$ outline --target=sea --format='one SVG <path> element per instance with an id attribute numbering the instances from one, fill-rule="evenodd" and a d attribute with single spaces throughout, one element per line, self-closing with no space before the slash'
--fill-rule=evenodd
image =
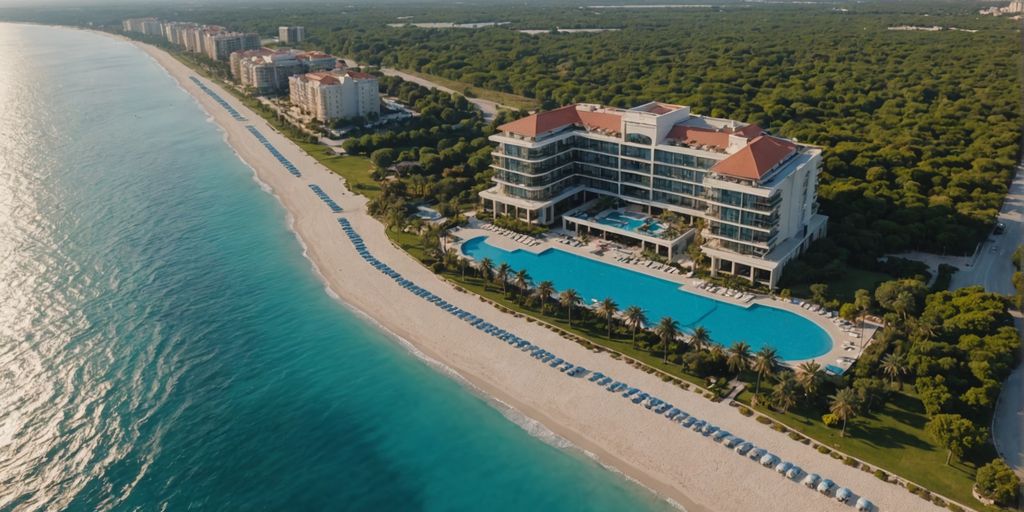
<path id="1" fill-rule="evenodd" d="M 641 511 L 673 509 L 667 501 L 611 470 L 530 419 L 473 389 L 452 371 L 422 357 L 329 294 L 292 230 L 285 210 L 225 142 L 220 131 L 186 92 L 146 54 L 128 43 L 91 32 L 43 26 L 0 24 L 0 195 L 0 510 L 143 511 L 225 510 L 492 511 Z"/>

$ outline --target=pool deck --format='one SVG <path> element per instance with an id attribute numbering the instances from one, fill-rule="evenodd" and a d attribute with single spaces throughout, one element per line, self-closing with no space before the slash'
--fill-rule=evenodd
<path id="1" fill-rule="evenodd" d="M 530 246 L 494 232 L 482 228 L 480 223 L 474 220 L 469 226 L 451 232 L 461 240 L 452 246 L 459 248 L 464 241 L 482 236 L 487 237 L 487 243 L 495 247 L 508 251 L 521 250 L 536 254 L 552 249 L 556 249 L 679 284 L 680 288 L 685 292 L 745 308 L 749 308 L 755 304 L 785 310 L 799 315 L 821 327 L 829 336 L 832 342 L 832 348 L 825 354 L 812 358 L 823 366 L 832 365 L 847 369 L 849 364 L 840 362 L 840 358 L 858 358 L 862 352 L 861 339 L 869 340 L 874 331 L 872 327 L 865 328 L 865 338 L 858 338 L 846 331 L 833 319 L 770 295 L 758 294 L 749 302 L 712 293 L 697 287 L 704 281 L 698 278 L 689 278 L 682 274 L 672 274 L 643 266 L 627 264 L 616 260 L 617 252 L 609 250 L 603 255 L 596 254 L 602 240 L 596 239 L 581 247 L 577 247 L 556 242 L 563 234 L 553 232 L 535 238 L 541 242 L 540 245 Z M 787 360 L 782 363 L 794 367 L 804 360 Z"/>

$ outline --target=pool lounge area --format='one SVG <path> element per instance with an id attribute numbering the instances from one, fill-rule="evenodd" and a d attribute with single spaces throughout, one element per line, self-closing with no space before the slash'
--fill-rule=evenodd
<path id="1" fill-rule="evenodd" d="M 819 358 L 834 351 L 833 337 L 821 326 L 798 313 L 764 304 L 738 305 L 696 292 L 688 292 L 685 284 L 554 248 L 545 248 L 541 251 L 520 249 L 508 250 L 489 243 L 487 236 L 476 236 L 465 240 L 461 247 L 462 254 L 478 261 L 486 257 L 498 264 L 505 262 L 514 268 L 527 270 L 534 283 L 550 279 L 558 290 L 576 288 L 587 305 L 611 296 L 622 309 L 634 304 L 644 309 L 650 322 L 655 323 L 665 315 L 677 320 L 684 331 L 691 332 L 697 325 L 706 328 L 715 342 L 727 346 L 736 341 L 746 341 L 755 351 L 764 346 L 774 347 L 783 361 L 795 361 Z"/>
<path id="2" fill-rule="evenodd" d="M 646 213 L 628 208 L 615 208 L 595 213 L 587 209 L 597 202 L 591 201 L 577 209 L 567 213 L 563 217 L 562 223 L 565 230 L 599 237 L 616 239 L 640 246 L 641 250 L 651 250 L 673 261 L 684 251 L 687 244 L 694 236 L 694 230 L 690 229 L 678 234 L 670 233 L 664 224 Z"/>

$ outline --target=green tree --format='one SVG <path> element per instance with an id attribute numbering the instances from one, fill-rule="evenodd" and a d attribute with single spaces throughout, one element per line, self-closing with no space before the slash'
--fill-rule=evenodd
<path id="1" fill-rule="evenodd" d="M 773 404 L 785 414 L 791 407 L 796 404 L 796 400 L 798 385 L 791 372 L 785 371 L 781 376 L 773 391 L 771 396 Z"/>
<path id="2" fill-rule="evenodd" d="M 824 374 L 820 364 L 813 360 L 798 364 L 797 368 L 796 379 L 797 383 L 803 391 L 806 398 L 814 398 L 820 390 L 824 379 Z"/>
<path id="3" fill-rule="evenodd" d="M 998 505 L 1006 507 L 1013 507 L 1017 503 L 1021 481 L 1012 469 L 1001 459 L 998 458 L 978 469 L 976 476 L 976 489 L 981 496 L 991 499 Z"/>
<path id="4" fill-rule="evenodd" d="M 812 295 L 811 301 L 821 306 L 825 306 L 828 301 L 827 295 L 829 286 L 823 283 L 811 284 L 809 288 Z"/>
<path id="5" fill-rule="evenodd" d="M 607 297 L 597 305 L 597 314 L 603 318 L 606 324 L 607 330 L 607 336 L 611 341 L 612 337 L 612 332 L 614 323 L 614 317 L 618 312 L 618 305 L 612 298 Z"/>
<path id="6" fill-rule="evenodd" d="M 761 380 L 774 374 L 775 370 L 779 363 L 777 351 L 773 348 L 768 346 L 764 346 L 756 354 L 754 358 L 752 368 L 757 376 L 755 394 L 760 393 L 760 388 Z"/>
<path id="7" fill-rule="evenodd" d="M 478 268 L 481 277 L 483 281 L 483 285 L 486 291 L 487 283 L 491 281 L 493 272 L 493 261 L 489 258 L 485 257 L 479 262 Z"/>
<path id="8" fill-rule="evenodd" d="M 647 321 L 646 315 L 643 309 L 638 306 L 633 305 L 626 308 L 624 315 L 627 326 L 632 330 L 632 343 L 634 350 L 636 347 L 637 330 L 645 328 Z"/>
<path id="9" fill-rule="evenodd" d="M 519 270 L 514 274 L 513 281 L 513 285 L 518 289 L 520 297 L 524 297 L 528 296 L 531 279 L 526 270 Z"/>
<path id="10" fill-rule="evenodd" d="M 370 156 L 370 159 L 376 168 L 381 169 L 386 169 L 394 162 L 395 152 L 392 148 L 383 148 L 373 151 Z"/>
<path id="11" fill-rule="evenodd" d="M 503 262 L 499 265 L 495 275 L 495 280 L 501 284 L 503 295 L 507 295 L 507 286 L 512 270 L 511 266 L 507 262 Z"/>
<path id="12" fill-rule="evenodd" d="M 751 361 L 750 346 L 745 342 L 739 341 L 733 343 L 728 350 L 728 357 L 726 363 L 730 371 L 737 375 L 750 368 Z"/>
<path id="13" fill-rule="evenodd" d="M 888 354 L 883 357 L 881 367 L 885 375 L 890 378 L 890 385 L 895 386 L 898 381 L 899 389 L 902 390 L 903 384 L 902 378 L 907 372 L 906 357 L 902 354 L 897 352 L 892 354 Z"/>
<path id="14" fill-rule="evenodd" d="M 696 326 L 690 338 L 690 343 L 694 350 L 706 350 L 712 342 L 709 332 L 704 326 Z"/>
<path id="15" fill-rule="evenodd" d="M 580 295 L 573 289 L 569 288 L 561 292 L 559 299 L 561 305 L 567 309 L 567 315 L 569 326 L 572 327 L 572 314 L 573 310 L 581 301 Z"/>
<path id="16" fill-rule="evenodd" d="M 830 405 L 829 409 L 832 414 L 843 422 L 841 433 L 841 437 L 845 437 L 845 432 L 848 420 L 856 415 L 857 408 L 859 404 L 857 395 L 852 388 L 843 388 L 834 395 L 830 396 Z"/>
<path id="17" fill-rule="evenodd" d="M 663 362 L 667 362 L 667 357 L 670 344 L 675 341 L 679 334 L 679 327 L 678 322 L 668 316 L 662 318 L 656 326 L 654 331 L 661 343 L 662 348 Z"/>
<path id="18" fill-rule="evenodd" d="M 948 466 L 952 457 L 961 458 L 965 452 L 983 443 L 988 437 L 987 431 L 983 428 L 976 427 L 973 422 L 957 414 L 937 414 L 926 424 L 926 430 L 933 439 L 947 451 L 946 463 Z"/>
<path id="19" fill-rule="evenodd" d="M 539 283 L 533 292 L 541 300 L 541 309 L 542 313 L 547 313 L 548 305 L 555 290 L 553 283 L 547 279 Z"/>

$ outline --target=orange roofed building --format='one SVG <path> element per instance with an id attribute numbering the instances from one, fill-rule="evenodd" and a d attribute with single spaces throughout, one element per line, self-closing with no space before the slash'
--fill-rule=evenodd
<path id="1" fill-rule="evenodd" d="M 784 265 L 825 234 L 827 218 L 817 213 L 817 189 L 821 149 L 770 135 L 756 125 L 690 114 L 689 107 L 652 102 L 628 110 L 581 103 L 534 114 L 503 125 L 490 139 L 497 144 L 493 162 L 495 186 L 480 193 L 485 210 L 543 225 L 560 224 L 565 229 L 629 239 L 674 260 L 694 235 L 665 229 L 653 218 L 669 210 L 694 225 L 699 218 L 704 224 L 702 252 L 709 258 L 713 275 L 734 274 L 774 288 Z M 609 203 L 609 197 L 620 209 L 595 213 L 595 205 Z"/>

